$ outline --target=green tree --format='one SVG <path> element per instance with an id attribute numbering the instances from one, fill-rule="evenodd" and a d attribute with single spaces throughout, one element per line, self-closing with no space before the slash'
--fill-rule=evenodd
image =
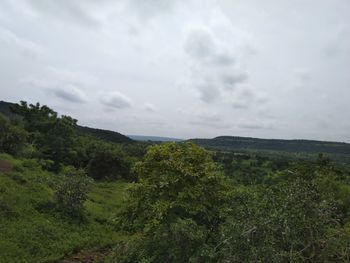
<path id="1" fill-rule="evenodd" d="M 72 164 L 74 161 L 75 152 L 74 151 L 74 145 L 76 138 L 76 127 L 77 121 L 69 116 L 64 116 L 58 117 L 57 113 L 45 105 L 41 106 L 39 103 L 35 104 L 28 104 L 22 100 L 20 104 L 16 104 L 12 109 L 14 113 L 22 117 L 25 129 L 30 133 L 30 142 L 37 147 L 41 154 L 41 158 L 54 160 L 55 164 L 53 169 L 58 170 L 61 163 L 68 164 Z"/>
<path id="2" fill-rule="evenodd" d="M 168 143 L 150 147 L 143 161 L 135 165 L 135 170 L 139 181 L 132 186 L 129 190 L 124 210 L 120 214 L 119 221 L 124 229 L 132 233 L 140 233 L 140 238 L 125 247 L 120 256 L 120 262 L 197 262 L 210 261 L 214 256 L 212 252 L 216 242 L 220 224 L 225 221 L 228 209 L 227 205 L 228 197 L 228 184 L 222 174 L 218 172 L 216 165 L 212 162 L 211 155 L 205 150 L 190 143 L 182 144 Z"/>
<path id="3" fill-rule="evenodd" d="M 0 151 L 8 153 L 13 155 L 19 153 L 20 151 L 24 146 L 27 140 L 28 135 L 27 132 L 18 124 L 17 126 L 14 122 L 16 121 L 11 121 L 4 116 L 0 114 Z"/>

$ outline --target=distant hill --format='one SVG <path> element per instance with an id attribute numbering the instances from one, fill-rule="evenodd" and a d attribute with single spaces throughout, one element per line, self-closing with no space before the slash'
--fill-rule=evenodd
<path id="1" fill-rule="evenodd" d="M 77 129 L 80 134 L 91 135 L 103 140 L 116 143 L 130 143 L 135 141 L 124 135 L 114 131 L 100 129 L 87 127 L 85 126 L 80 126 L 78 125 Z"/>
<path id="2" fill-rule="evenodd" d="M 229 151 L 273 151 L 295 153 L 315 153 L 338 154 L 343 154 L 350 155 L 350 144 L 346 143 L 334 142 L 321 141 L 309 140 L 291 140 L 269 139 L 261 139 L 245 137 L 224 136 L 220 136 L 212 139 L 194 139 L 188 140 L 203 147 L 220 150 Z"/>
<path id="3" fill-rule="evenodd" d="M 11 118 L 15 116 L 15 115 L 11 112 L 10 107 L 16 104 L 13 103 L 5 102 L 4 101 L 0 101 L 0 113 L 6 116 Z"/>
<path id="4" fill-rule="evenodd" d="M 103 140 L 116 143 L 129 143 L 134 142 L 133 140 L 126 136 L 117 132 L 113 131 L 94 128 L 87 127 L 78 125 L 77 129 L 78 133 L 86 135 L 90 135 L 102 140 Z M 10 118 L 15 116 L 10 110 L 11 105 L 12 106 L 16 104 L 13 103 L 1 101 L 0 102 L 0 113 L 4 114 L 6 116 L 10 117 Z"/>
<path id="5" fill-rule="evenodd" d="M 183 139 L 173 138 L 168 137 L 152 136 L 134 135 L 128 135 L 128 137 L 134 140 L 139 141 L 147 141 L 164 142 L 176 142 L 183 141 Z"/>

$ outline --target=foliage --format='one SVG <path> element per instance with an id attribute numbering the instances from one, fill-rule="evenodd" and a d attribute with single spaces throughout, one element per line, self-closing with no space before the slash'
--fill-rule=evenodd
<path id="1" fill-rule="evenodd" d="M 87 135 L 93 137 L 94 137 L 107 142 L 118 143 L 131 143 L 134 141 L 133 140 L 126 136 L 114 131 L 105 130 L 87 127 L 81 126 L 77 126 L 77 130 L 79 134 L 83 135 Z"/>
<path id="2" fill-rule="evenodd" d="M 59 211 L 72 218 L 82 217 L 84 212 L 84 203 L 87 199 L 88 195 L 90 181 L 83 171 L 79 170 L 69 169 L 65 175 L 61 175 L 55 190 L 54 196 L 55 202 Z"/>
<path id="3" fill-rule="evenodd" d="M 0 154 L 0 160 L 10 161 L 16 170 L 12 172 L 4 174 L 0 172 L 0 262 L 12 263 L 23 262 L 55 262 L 78 252 L 83 249 L 88 250 L 98 250 L 113 246 L 122 239 L 127 238 L 115 231 L 113 220 L 114 213 L 120 209 L 123 194 L 128 184 L 121 182 L 100 183 L 92 182 L 85 206 L 86 212 L 86 220 L 78 222 L 67 217 L 58 216 L 54 210 L 42 209 L 42 204 L 54 200 L 54 190 L 51 186 L 52 180 L 57 180 L 58 176 L 42 170 L 40 163 L 35 160 L 22 160 L 14 159 L 6 155 Z"/>
<path id="4" fill-rule="evenodd" d="M 267 139 L 262 139 L 243 137 L 225 136 L 222 136 L 211 139 L 195 139 L 189 140 L 201 146 L 221 150 L 229 151 L 236 150 L 234 151 L 243 150 L 265 150 L 285 152 L 306 153 L 326 153 L 345 154 L 349 154 L 350 148 L 350 144 L 344 143 L 322 141 L 304 140 L 289 140 Z"/>
<path id="5" fill-rule="evenodd" d="M 99 139 L 107 142 L 118 143 L 132 143 L 133 141 L 128 137 L 117 132 L 107 130 L 97 129 L 81 126 L 77 125 L 76 130 L 79 135 L 93 137 L 94 139 L 98 138 Z M 10 109 L 17 106 L 15 105 L 17 104 L 2 101 L 0 101 L 0 113 L 12 119 L 17 117 L 16 113 L 15 113 Z"/>
<path id="6" fill-rule="evenodd" d="M 94 150 L 91 155 L 90 160 L 87 166 L 87 174 L 96 180 L 109 179 L 124 179 L 129 180 L 133 178 L 130 175 L 130 162 L 122 151 L 116 147 L 112 147 L 108 145 L 98 144 Z"/>
<path id="7" fill-rule="evenodd" d="M 22 117 L 25 129 L 30 133 L 30 143 L 34 144 L 39 149 L 41 154 L 41 158 L 46 159 L 52 159 L 55 163 L 53 169 L 58 170 L 60 167 L 60 163 L 70 164 L 73 151 L 72 149 L 74 144 L 76 134 L 75 133 L 75 129 L 77 121 L 68 116 L 64 116 L 58 117 L 57 113 L 45 105 L 41 107 L 39 103 L 35 104 L 28 104 L 22 100 L 21 103 L 13 106 L 12 109 L 14 113 Z"/>
<path id="8" fill-rule="evenodd" d="M 10 119 L 0 116 L 0 151 L 14 155 L 17 159 L 0 153 L 0 262 L 44 262 L 53 261 L 84 248 L 88 249 L 115 246 L 115 253 L 112 262 L 336 262 L 350 262 L 350 168 L 346 165 L 348 144 L 308 141 L 259 140 L 248 138 L 219 137 L 204 145 L 220 149 L 245 148 L 239 152 L 209 152 L 190 143 L 171 143 L 155 145 L 137 142 L 118 144 L 106 141 L 119 140 L 118 134 L 98 129 L 79 129 L 77 121 L 67 116 L 60 116 L 49 107 L 23 102 L 13 106 L 13 114 L 7 115 Z M 338 163 L 333 163 L 328 157 L 334 158 L 335 151 L 339 153 Z M 332 155 L 319 155 L 312 151 L 330 151 Z M 123 202 L 123 194 L 127 185 L 131 185 Z M 267 148 L 269 152 L 254 149 Z"/>
<path id="9" fill-rule="evenodd" d="M 196 262 L 200 260 L 208 260 L 212 257 L 211 253 L 215 243 L 220 225 L 225 219 L 228 210 L 227 203 L 229 194 L 227 181 L 217 170 L 208 152 L 192 144 L 181 144 L 169 143 L 150 147 L 143 161 L 136 165 L 135 169 L 139 181 L 129 189 L 125 206 L 120 215 L 119 221 L 124 229 L 132 233 L 140 233 L 141 237 L 131 244 L 127 245 L 122 262 L 141 262 L 141 258 L 147 262 Z"/>
<path id="10" fill-rule="evenodd" d="M 223 228 L 222 240 L 219 244 L 222 261 L 234 262 L 348 262 L 350 253 L 350 236 L 346 234 L 344 226 L 344 213 L 341 209 L 343 201 L 341 197 L 337 197 L 342 187 L 346 187 L 339 180 L 336 175 L 327 168 L 317 168 L 308 164 L 298 164 L 293 171 L 289 170 L 279 175 L 277 180 L 274 184 L 256 187 L 241 188 L 236 191 L 232 202 L 232 213 L 230 218 L 225 224 Z"/>
<path id="11" fill-rule="evenodd" d="M 16 126 L 16 121 L 13 120 L 11 121 L 4 116 L 0 114 L 0 152 L 5 152 L 11 154 L 18 154 L 20 151 L 24 146 L 26 142 L 28 134 L 27 133 L 18 123 Z"/>

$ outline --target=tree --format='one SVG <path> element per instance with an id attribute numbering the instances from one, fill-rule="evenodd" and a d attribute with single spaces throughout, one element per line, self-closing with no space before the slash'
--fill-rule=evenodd
<path id="1" fill-rule="evenodd" d="M 135 171 L 139 180 L 129 190 L 124 210 L 120 213 L 119 221 L 124 229 L 132 233 L 141 233 L 140 238 L 125 248 L 125 253 L 120 254 L 121 262 L 171 262 L 197 262 L 201 260 L 210 260 L 219 229 L 220 225 L 225 219 L 227 211 L 228 191 L 227 181 L 218 170 L 207 151 L 193 144 L 188 143 L 182 144 L 168 143 L 150 147 L 143 161 L 136 164 Z"/>
<path id="2" fill-rule="evenodd" d="M 16 104 L 12 109 L 13 113 L 21 116 L 24 123 L 24 128 L 29 132 L 30 142 L 37 147 L 41 154 L 41 158 L 54 160 L 55 164 L 53 169 L 58 171 L 61 163 L 66 164 L 72 164 L 74 155 L 74 145 L 76 137 L 76 130 L 77 120 L 74 119 L 68 116 L 64 116 L 58 117 L 57 113 L 45 105 L 41 107 L 39 103 L 29 105 L 25 102 L 21 100 L 20 104 Z"/>
<path id="3" fill-rule="evenodd" d="M 15 125 L 14 121 L 11 121 L 4 116 L 0 114 L 0 151 L 15 155 L 22 149 L 25 144 L 27 140 L 28 135 L 26 131 L 19 125 Z"/>

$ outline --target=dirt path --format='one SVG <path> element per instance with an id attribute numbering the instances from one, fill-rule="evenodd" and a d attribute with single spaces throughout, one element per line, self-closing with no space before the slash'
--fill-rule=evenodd
<path id="1" fill-rule="evenodd" d="M 95 251 L 97 252 L 81 252 L 66 259 L 61 260 L 56 263 L 79 263 L 103 263 L 105 258 L 106 258 L 107 252 L 101 252 Z"/>
<path id="2" fill-rule="evenodd" d="M 2 160 L 0 160 L 0 172 L 11 172 L 13 168 L 12 164 L 6 161 Z"/>

